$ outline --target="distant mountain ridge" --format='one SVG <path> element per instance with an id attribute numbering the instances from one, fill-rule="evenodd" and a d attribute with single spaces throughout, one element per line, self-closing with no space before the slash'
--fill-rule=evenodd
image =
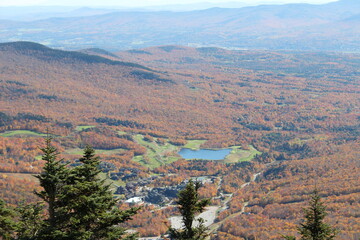
<path id="1" fill-rule="evenodd" d="M 85 53 L 74 51 L 66 51 L 54 49 L 50 48 L 38 43 L 23 41 L 17 42 L 0 43 L 0 53 L 3 51 L 12 51 L 15 53 L 32 56 L 32 57 L 43 60 L 61 61 L 74 62 L 79 61 L 85 63 L 101 63 L 111 65 L 118 65 L 139 68 L 148 70 L 152 70 L 144 66 L 134 63 L 118 61 L 110 60 L 110 59 L 95 55 L 90 55 Z M 103 53 L 107 51 L 103 51 Z"/>
<path id="2" fill-rule="evenodd" d="M 85 49 L 78 51 L 80 52 L 91 55 L 95 55 L 105 57 L 117 58 L 119 57 L 114 54 L 110 52 L 103 49 L 97 48 L 87 48 L 89 49 Z"/>
<path id="3" fill-rule="evenodd" d="M 351 51 L 360 52 L 360 18 L 360 1 L 350 0 L 342 0 L 321 5 L 301 4 L 271 5 L 263 5 L 254 7 L 234 8 L 215 8 L 185 12 L 172 12 L 168 11 L 156 12 L 115 12 L 101 15 L 73 18 L 55 18 L 24 23 L 14 22 L 0 22 L 0 26 L 3 30 L 0 34 L 0 41 L 26 40 L 40 42 L 50 46 L 63 47 L 70 49 L 99 48 L 114 50 L 124 50 L 163 45 L 177 45 L 201 47 L 206 46 L 213 46 L 237 49 L 273 49 Z"/>

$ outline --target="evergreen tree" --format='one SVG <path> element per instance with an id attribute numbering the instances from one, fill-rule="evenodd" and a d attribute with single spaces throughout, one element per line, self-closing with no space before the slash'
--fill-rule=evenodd
<path id="1" fill-rule="evenodd" d="M 203 225 L 204 221 L 202 218 L 196 220 L 200 223 L 196 226 L 193 226 L 195 218 L 195 215 L 204 211 L 205 207 L 209 204 L 210 200 L 208 199 L 204 199 L 200 200 L 199 197 L 198 190 L 200 186 L 199 182 L 194 183 L 191 179 L 183 190 L 179 192 L 177 204 L 179 204 L 179 210 L 182 216 L 182 220 L 184 225 L 183 229 L 179 230 L 173 228 L 169 228 L 169 235 L 170 239 L 181 240 L 204 240 L 207 236 L 206 232 L 207 228 Z"/>
<path id="2" fill-rule="evenodd" d="M 324 223 L 323 221 L 327 214 L 325 205 L 321 201 L 318 191 L 315 189 L 311 197 L 310 203 L 308 208 L 304 209 L 305 219 L 303 223 L 302 222 L 298 228 L 298 231 L 301 236 L 300 240 L 330 240 L 335 239 L 337 234 L 337 230 L 332 227 L 328 224 Z M 287 240 L 294 240 L 297 239 L 293 236 L 282 236 Z"/>
<path id="3" fill-rule="evenodd" d="M 19 214 L 19 220 L 16 229 L 17 235 L 16 239 L 19 240 L 31 240 L 36 239 L 37 236 L 42 226 L 43 218 L 42 214 L 43 210 L 43 205 L 39 203 L 34 203 L 36 204 L 29 204 L 27 205 L 23 204 L 21 205 L 16 209 Z"/>
<path id="4" fill-rule="evenodd" d="M 69 214 L 69 219 L 66 233 L 67 239 L 86 240 L 105 240 L 120 239 L 124 234 L 125 230 L 117 225 L 129 219 L 137 212 L 138 208 L 132 208 L 126 211 L 121 211 L 116 208 L 117 200 L 114 198 L 109 185 L 105 185 L 105 180 L 100 180 L 99 173 L 101 172 L 99 168 L 100 160 L 95 155 L 94 151 L 90 146 L 86 146 L 83 157 L 79 159 L 81 164 L 73 169 L 69 177 L 69 183 L 64 188 L 66 193 L 62 199 L 64 206 Z M 127 236 L 122 239 L 135 239 L 134 236 Z"/>
<path id="5" fill-rule="evenodd" d="M 14 221 L 15 212 L 11 208 L 7 207 L 5 201 L 4 202 L 1 198 L 0 201 L 0 239 L 7 240 L 13 239 L 12 238 L 12 236 L 14 232 L 16 225 Z"/>
<path id="6" fill-rule="evenodd" d="M 64 217 L 66 214 L 61 206 L 62 206 L 61 198 L 64 193 L 64 186 L 66 185 L 66 181 L 69 175 L 69 171 L 65 164 L 61 160 L 57 160 L 58 153 L 56 148 L 51 145 L 51 137 L 46 137 L 46 144 L 45 148 L 42 148 L 43 153 L 42 159 L 45 163 L 42 173 L 36 176 L 39 180 L 40 186 L 44 189 L 39 192 L 35 192 L 43 201 L 47 203 L 48 209 L 48 217 L 43 223 L 38 235 L 38 239 L 54 240 L 58 240 L 64 237 L 63 231 L 63 227 L 65 219 Z"/>
<path id="7" fill-rule="evenodd" d="M 327 214 L 325 205 L 321 201 L 320 197 L 317 190 L 315 189 L 310 201 L 310 206 L 306 209 L 304 209 L 305 215 L 305 222 L 300 224 L 298 231 L 301 236 L 300 240 L 330 240 L 334 239 L 337 233 L 337 230 L 333 228 L 329 225 L 323 222 L 323 221 Z"/>
<path id="8" fill-rule="evenodd" d="M 296 237 L 292 236 L 288 236 L 282 235 L 282 237 L 286 240 L 296 240 Z"/>
<path id="9" fill-rule="evenodd" d="M 104 240 L 135 239 L 136 235 L 125 235 L 125 229 L 118 225 L 129 219 L 137 212 L 139 208 L 132 208 L 121 212 L 116 206 L 118 202 L 113 196 L 109 185 L 105 185 L 105 180 L 100 180 L 99 158 L 95 156 L 94 150 L 88 146 L 84 149 L 84 155 L 80 160 L 81 165 L 71 168 L 66 166 L 62 160 L 57 160 L 58 151 L 51 144 L 51 137 L 46 137 L 46 147 L 41 149 L 44 153 L 42 158 L 45 162 L 42 174 L 36 175 L 43 190 L 35 193 L 38 196 L 47 204 L 47 210 L 46 219 L 44 219 L 43 210 L 43 205 L 39 203 L 35 204 L 23 205 L 17 208 L 19 215 L 17 224 L 14 221 L 15 212 L 11 209 L 6 207 L 5 202 L 0 199 L 0 239 L 7 240 L 15 239 L 22 240 Z"/>

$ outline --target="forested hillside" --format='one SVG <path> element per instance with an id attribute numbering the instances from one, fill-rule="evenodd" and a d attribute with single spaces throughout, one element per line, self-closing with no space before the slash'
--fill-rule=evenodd
<path id="1" fill-rule="evenodd" d="M 36 43 L 18 42 L 0 44 L 0 197 L 15 205 L 23 199 L 37 201 L 31 191 L 39 186 L 31 174 L 39 173 L 42 167 L 40 146 L 44 145 L 43 137 L 48 131 L 54 137 L 53 144 L 61 151 L 61 156 L 75 165 L 85 144 L 91 144 L 101 157 L 102 176 L 112 185 L 116 196 L 127 200 L 147 188 L 154 189 L 145 196 L 160 196 L 161 191 L 177 191 L 183 180 L 193 177 L 204 178 L 205 187 L 200 189 L 201 196 L 212 198 L 212 205 L 218 209 L 215 222 L 210 226 L 212 239 L 280 239 L 282 234 L 294 234 L 302 215 L 301 208 L 305 206 L 316 184 L 328 208 L 327 221 L 340 230 L 339 239 L 359 239 L 360 226 L 359 141 L 359 80 L 360 54 L 275 51 L 230 51 L 218 48 L 193 48 L 178 46 L 164 46 L 113 53 L 95 49 L 79 52 L 55 50 Z M 142 236 L 157 236 L 167 231 L 166 219 L 176 213 L 164 198 L 155 204 L 146 205 L 127 227 L 136 228 Z M 183 160 L 177 152 L 183 148 L 231 148 L 231 154 L 224 161 Z M 153 218 L 151 227 L 148 223 L 149 218 Z M 159 204 L 169 208 L 158 208 Z"/>

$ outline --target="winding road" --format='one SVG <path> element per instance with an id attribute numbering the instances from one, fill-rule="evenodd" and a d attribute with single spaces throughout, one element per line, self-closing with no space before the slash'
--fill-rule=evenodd
<path id="1" fill-rule="evenodd" d="M 244 202 L 242 207 L 241 211 L 234 213 L 228 216 L 221 221 L 211 224 L 209 228 L 209 234 L 211 234 L 217 231 L 220 227 L 226 220 L 231 219 L 244 213 L 245 212 L 245 208 L 248 206 L 249 202 Z M 241 186 L 238 191 L 241 189 L 245 188 L 247 186 L 252 182 L 256 181 L 257 177 L 264 171 L 259 172 L 254 174 L 253 175 L 250 181 L 245 183 L 242 185 Z M 236 192 L 231 194 L 230 194 L 228 198 L 224 201 L 223 207 L 220 207 L 225 210 L 226 209 L 229 207 L 228 204 L 231 200 L 233 196 Z"/>

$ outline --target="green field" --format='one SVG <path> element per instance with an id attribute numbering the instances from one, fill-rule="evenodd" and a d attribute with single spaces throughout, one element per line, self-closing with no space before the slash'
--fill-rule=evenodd
<path id="1" fill-rule="evenodd" d="M 117 131 L 118 135 L 122 136 L 120 135 L 126 135 L 127 133 L 123 131 Z"/>
<path id="2" fill-rule="evenodd" d="M 180 158 L 177 154 L 179 147 L 171 144 L 166 140 L 164 144 L 160 144 L 156 142 L 157 138 L 154 138 L 154 141 L 145 141 L 143 135 L 138 134 L 133 137 L 136 142 L 141 145 L 144 146 L 147 150 L 146 154 L 142 156 L 137 156 L 133 158 L 133 160 L 151 169 L 158 167 L 162 165 L 168 164 L 178 160 Z"/>
<path id="3" fill-rule="evenodd" d="M 249 150 L 240 149 L 242 148 L 239 146 L 237 146 L 229 147 L 233 149 L 232 150 L 229 155 L 225 158 L 224 162 L 227 163 L 231 163 L 247 161 L 251 161 L 257 154 L 261 154 L 261 152 L 257 151 L 253 146 L 249 145 Z"/>
<path id="4" fill-rule="evenodd" d="M 93 125 L 78 125 L 80 126 L 76 126 L 75 130 L 78 131 L 82 131 L 88 129 L 96 127 Z"/>
<path id="5" fill-rule="evenodd" d="M 206 143 L 206 140 L 189 140 L 183 147 L 170 144 L 168 139 L 162 138 L 160 143 L 156 137 L 151 140 L 146 140 L 142 134 L 133 135 L 134 141 L 147 149 L 146 154 L 139 156 L 135 156 L 133 160 L 148 168 L 153 169 L 160 166 L 169 164 L 182 158 L 177 153 L 182 148 L 188 148 L 194 150 L 200 149 L 202 144 Z M 253 159 L 255 155 L 261 153 L 252 146 L 249 146 L 250 150 L 244 150 L 239 146 L 233 146 L 231 152 L 224 161 L 226 163 L 233 163 L 241 161 L 249 161 Z M 28 137 L 44 137 L 46 134 L 28 130 L 13 130 L 0 133 L 0 136 L 5 137 L 27 136 Z M 127 150 L 119 148 L 120 149 L 113 149 L 109 150 L 101 149 L 95 149 L 96 154 L 104 154 L 108 155 L 124 153 Z M 65 154 L 82 156 L 83 152 L 83 149 L 77 148 L 66 149 Z M 95 127 L 92 125 L 80 125 L 76 127 L 76 131 L 81 131 Z M 117 134 L 121 135 L 128 134 L 120 130 Z M 36 156 L 36 159 L 41 159 L 41 156 Z"/>
<path id="6" fill-rule="evenodd" d="M 0 136 L 5 137 L 22 136 L 31 136 L 42 137 L 47 135 L 47 134 L 35 132 L 36 131 L 24 130 L 15 130 L 11 131 L 7 131 L 2 133 L 0 133 Z"/>
<path id="7" fill-rule="evenodd" d="M 95 150 L 95 154 L 104 154 L 109 155 L 122 153 L 127 150 L 123 149 L 119 148 L 120 149 L 113 149 L 109 150 L 101 149 L 93 149 Z M 76 155 L 83 155 L 83 149 L 78 148 L 74 148 L 72 149 L 68 149 L 64 152 L 65 154 Z"/>
<path id="8" fill-rule="evenodd" d="M 193 150 L 197 150 L 201 148 L 200 147 L 204 142 L 205 144 L 206 140 L 189 140 L 186 145 L 183 146 L 183 148 L 188 148 Z"/>
<path id="9" fill-rule="evenodd" d="M 188 148 L 194 150 L 200 149 L 201 145 L 207 141 L 205 140 L 189 140 L 185 146 L 181 147 L 170 144 L 166 139 L 166 144 L 158 144 L 155 137 L 154 141 L 149 142 L 144 140 L 144 136 L 140 134 L 136 134 L 133 138 L 137 143 L 145 147 L 147 150 L 146 154 L 139 156 L 134 156 L 133 160 L 144 166 L 145 166 L 151 169 L 164 165 L 169 164 L 182 158 L 176 153 L 182 148 Z M 256 154 L 261 154 L 261 152 L 257 151 L 254 147 L 250 145 L 248 150 L 241 149 L 241 146 L 234 146 L 229 148 L 233 149 L 223 162 L 228 163 L 233 163 L 245 161 L 250 161 L 254 158 Z"/>
<path id="10" fill-rule="evenodd" d="M 105 185 L 110 185 L 110 190 L 114 193 L 117 189 L 120 186 L 124 186 L 125 184 L 124 182 L 120 180 L 116 181 L 112 180 L 108 177 L 107 173 L 101 172 L 99 175 L 101 179 L 105 180 Z"/>

